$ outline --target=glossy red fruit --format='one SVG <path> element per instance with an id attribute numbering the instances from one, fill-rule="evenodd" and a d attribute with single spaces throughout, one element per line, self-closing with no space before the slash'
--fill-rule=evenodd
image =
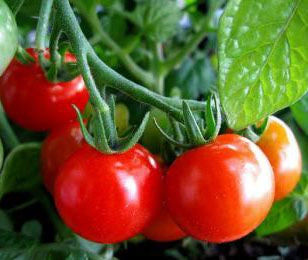
<path id="1" fill-rule="evenodd" d="M 292 131 L 284 122 L 274 116 L 270 116 L 267 128 L 257 143 L 257 144 L 262 150 L 268 158 L 273 168 L 274 173 L 275 177 L 275 200 L 279 200 L 283 198 L 287 195 L 294 189 L 300 178 L 302 169 L 302 159 L 300 149 L 295 137 Z"/>
<path id="2" fill-rule="evenodd" d="M 33 49 L 27 49 L 28 53 L 35 58 L 35 63 L 23 64 L 14 59 L 0 79 L 0 98 L 3 104 L 5 110 L 11 120 L 22 127 L 34 131 L 43 131 L 58 127 L 67 122 L 76 118 L 76 113 L 72 107 L 73 103 L 82 111 L 87 104 L 89 96 L 81 75 L 68 82 L 51 83 L 46 78 L 41 68 L 38 63 L 38 58 Z M 65 57 L 67 62 L 75 62 L 75 57 L 68 52 Z M 46 58 L 50 55 L 46 52 Z"/>
<path id="3" fill-rule="evenodd" d="M 83 237 L 92 241 L 103 243 L 114 243 L 123 241 L 132 237 L 141 232 L 152 220 L 159 212 L 161 206 L 163 189 L 162 172 L 159 165 L 151 154 L 144 148 L 138 144 L 125 153 L 109 155 L 104 154 L 85 144 L 67 160 L 61 168 L 60 173 L 56 180 L 54 197 L 55 197 L 56 206 L 65 223 L 75 232 Z"/>
<path id="4" fill-rule="evenodd" d="M 62 164 L 67 160 L 69 156 L 73 154 L 76 150 L 82 146 L 83 140 L 83 135 L 80 128 L 79 122 L 74 122 L 74 121 L 66 124 L 59 128 L 52 130 L 48 137 L 44 141 L 42 146 L 41 155 L 41 160 L 43 180 L 44 184 L 49 191 L 53 194 L 55 180 L 58 174 L 59 169 Z"/>
<path id="5" fill-rule="evenodd" d="M 142 232 L 145 237 L 151 240 L 157 241 L 160 242 L 166 242 L 178 240 L 183 238 L 187 236 L 179 227 L 174 221 L 170 215 L 165 205 L 163 205 L 159 215 L 154 219 L 146 229 Z"/>
<path id="6" fill-rule="evenodd" d="M 166 206 L 163 202 L 159 215 L 153 219 L 149 226 L 145 228 L 143 232 L 142 232 L 145 237 L 151 240 L 162 242 L 165 242 L 178 240 L 184 238 L 186 235 L 178 226 L 174 221 L 170 215 Z M 163 172 L 166 173 L 168 169 L 162 159 L 159 155 L 155 155 L 155 157 L 160 164 Z M 165 183 L 165 176 L 164 178 L 164 185 Z M 166 199 L 164 195 L 164 197 L 164 202 Z"/>
<path id="7" fill-rule="evenodd" d="M 246 235 L 257 227 L 267 215 L 272 205 L 274 197 L 274 176 L 270 163 L 259 147 L 246 138 L 233 134 L 219 135 L 212 143 L 188 151 L 176 159 L 169 169 L 167 176 L 167 206 L 172 217 L 185 233 L 197 239 L 218 243 L 236 240 Z"/>

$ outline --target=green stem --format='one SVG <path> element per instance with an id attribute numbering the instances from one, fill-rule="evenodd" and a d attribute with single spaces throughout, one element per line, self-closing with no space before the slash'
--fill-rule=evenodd
<path id="1" fill-rule="evenodd" d="M 82 5 L 78 4 L 78 1 L 74 1 L 75 4 L 81 12 L 86 20 L 91 26 L 94 33 L 100 37 L 101 42 L 113 50 L 122 62 L 134 77 L 139 80 L 145 85 L 149 87 L 153 84 L 153 80 L 152 75 L 144 70 L 136 64 L 129 54 L 124 51 L 103 29 L 101 26 L 99 19 L 95 10 L 92 11 L 90 16 L 87 9 L 85 11 Z"/>
<path id="2" fill-rule="evenodd" d="M 19 145 L 19 141 L 17 137 L 11 127 L 5 115 L 4 109 L 3 108 L 1 102 L 0 103 L 0 133 L 2 140 L 7 148 L 10 150 L 14 148 Z"/>
<path id="3" fill-rule="evenodd" d="M 38 21 L 36 32 L 36 47 L 39 52 L 44 51 L 45 49 L 45 40 L 47 36 L 48 31 L 49 19 L 51 13 L 53 2 L 53 0 L 42 0 L 39 18 Z"/>
<path id="4" fill-rule="evenodd" d="M 24 4 L 25 0 L 14 0 L 16 1 L 12 1 L 14 2 L 10 4 L 10 7 L 14 15 L 16 16 L 23 4 Z M 9 3 L 12 2 L 11 0 Z"/>
<path id="5" fill-rule="evenodd" d="M 164 59 L 163 55 L 163 51 L 162 44 L 160 43 L 153 43 L 152 49 L 153 49 L 154 56 L 153 63 L 154 79 L 154 83 L 153 90 L 158 93 L 162 95 L 164 95 L 164 91 L 165 75 L 161 70 Z"/>
<path id="6" fill-rule="evenodd" d="M 173 56 L 166 60 L 164 64 L 164 71 L 167 75 L 173 68 L 177 67 L 182 64 L 182 63 L 186 58 L 188 56 L 197 48 L 201 41 L 205 38 L 208 33 L 208 28 L 209 18 L 207 15 L 201 22 L 200 26 L 200 30 L 195 34 L 194 34 L 190 40 L 186 45 L 186 46 L 176 53 Z"/>
<path id="7" fill-rule="evenodd" d="M 178 120 L 183 122 L 183 117 L 181 112 L 182 106 L 182 100 L 170 98 L 162 96 L 143 87 L 129 80 L 110 68 L 102 61 L 97 56 L 85 37 L 71 8 L 68 0 L 55 0 L 56 5 L 59 17 L 62 23 L 62 28 L 69 39 L 77 57 L 78 63 L 82 69 L 85 63 L 82 59 L 86 58 L 85 55 L 88 55 L 89 64 L 91 71 L 102 86 L 107 85 L 120 91 L 138 101 L 158 108 L 169 114 Z M 192 100 L 189 100 L 188 103 L 192 110 L 204 110 L 205 103 Z M 99 100 L 100 97 L 99 92 L 92 84 L 86 84 L 89 90 L 93 100 Z M 83 74 L 87 76 L 87 72 Z"/>

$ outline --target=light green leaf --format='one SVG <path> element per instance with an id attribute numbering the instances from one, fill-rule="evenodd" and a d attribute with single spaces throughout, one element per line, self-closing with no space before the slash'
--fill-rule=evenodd
<path id="1" fill-rule="evenodd" d="M 145 1 L 141 1 L 137 6 L 132 15 L 132 19 L 141 29 L 144 35 L 149 38 L 156 42 L 163 42 L 175 34 L 181 17 L 181 12 L 178 6 L 176 1 L 172 0 L 149 0 Z"/>
<path id="2" fill-rule="evenodd" d="M 298 124 L 306 134 L 307 136 L 308 134 L 308 117 L 307 119 L 308 113 L 308 94 L 307 94 L 296 103 L 292 106 L 291 105 L 291 110 L 293 115 L 295 119 Z"/>
<path id="3" fill-rule="evenodd" d="M 308 178 L 307 174 L 303 174 L 299 183 L 295 190 L 286 198 L 282 200 L 275 202 L 270 212 L 266 218 L 260 226 L 256 230 L 256 234 L 259 236 L 264 236 L 272 234 L 283 230 L 291 226 L 297 222 L 305 218 L 308 210 L 307 206 L 308 192 Z"/>
<path id="4" fill-rule="evenodd" d="M 36 186 L 40 183 L 40 176 L 39 172 L 40 168 L 40 143 L 27 143 L 18 146 L 12 150 L 6 158 L 0 177 L 0 197 L 9 192 L 26 191 L 31 189 Z"/>
<path id="5" fill-rule="evenodd" d="M 239 130 L 259 120 L 272 113 L 292 104 L 306 93 L 308 86 L 308 50 L 307 46 L 308 38 L 308 1 L 294 0 L 279 0 L 275 1 L 263 0 L 230 0 L 221 19 L 219 29 L 219 89 L 222 105 L 227 117 L 229 126 L 234 129 Z"/>

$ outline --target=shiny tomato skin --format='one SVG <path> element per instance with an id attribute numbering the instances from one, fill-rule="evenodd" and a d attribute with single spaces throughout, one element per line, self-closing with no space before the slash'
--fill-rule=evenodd
<path id="1" fill-rule="evenodd" d="M 76 233 L 89 240 L 101 243 L 115 243 L 123 241 L 136 235 L 142 231 L 160 211 L 163 191 L 162 172 L 159 165 L 151 154 L 144 148 L 138 144 L 125 153 L 109 155 L 101 153 L 88 145 L 84 143 L 83 147 L 73 154 L 64 164 L 61 168 L 55 184 L 55 198 L 56 206 L 60 215 L 66 224 Z"/>
<path id="2" fill-rule="evenodd" d="M 232 241 L 240 238 L 246 235 L 256 228 L 264 219 L 272 206 L 274 195 L 274 176 L 270 163 L 259 147 L 246 138 L 233 134 L 225 134 L 219 136 L 211 143 L 188 151 L 176 159 L 170 167 L 167 176 L 167 206 L 172 217 L 184 232 L 197 239 L 217 243 Z"/>
<path id="3" fill-rule="evenodd" d="M 20 126 L 29 130 L 36 131 L 43 131 L 58 127 L 67 122 L 76 118 L 76 113 L 72 107 L 74 103 L 80 110 L 84 109 L 89 99 L 89 95 L 81 75 L 67 82 L 52 83 L 47 80 L 38 62 L 38 57 L 33 49 L 27 49 L 28 53 L 35 58 L 35 63 L 23 64 L 14 59 L 4 73 L 0 79 L 0 98 L 7 114 L 11 120 Z M 67 62 L 73 62 L 77 59 L 68 52 L 65 57 Z M 46 57 L 50 56 L 46 50 Z"/>
<path id="4" fill-rule="evenodd" d="M 59 170 L 60 166 L 67 160 L 69 156 L 73 154 L 76 150 L 82 146 L 83 140 L 83 135 L 80 128 L 79 122 L 73 121 L 51 131 L 43 143 L 41 151 L 41 160 L 43 180 L 45 186 L 50 193 L 53 193 L 55 180 Z"/>
<path id="5" fill-rule="evenodd" d="M 162 242 L 166 242 L 178 240 L 186 237 L 186 235 L 173 220 L 169 213 L 165 203 L 166 199 L 165 190 L 166 177 L 164 175 L 164 196 L 162 206 L 160 212 L 147 227 L 143 230 L 142 234 L 148 239 L 155 241 Z M 167 172 L 168 168 L 166 164 L 164 163 L 162 158 L 158 155 L 154 155 L 156 159 L 159 163 L 164 174 Z"/>
<path id="6" fill-rule="evenodd" d="M 293 133 L 291 129 L 281 120 L 274 116 L 270 116 L 267 128 L 257 143 L 257 144 L 265 154 L 268 158 L 272 166 L 275 177 L 275 200 L 280 200 L 286 196 L 294 189 L 300 178 L 302 170 L 302 158 L 299 146 Z"/>

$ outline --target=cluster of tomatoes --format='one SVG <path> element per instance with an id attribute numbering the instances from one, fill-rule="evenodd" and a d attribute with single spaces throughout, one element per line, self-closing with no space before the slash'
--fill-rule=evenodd
<path id="1" fill-rule="evenodd" d="M 6 112 L 11 120 L 25 128 L 37 131 L 51 130 L 49 136 L 45 139 L 42 149 L 42 169 L 44 184 L 53 196 L 59 213 L 64 221 L 73 231 L 90 240 L 103 243 L 114 243 L 126 240 L 140 233 L 153 240 L 160 241 L 172 241 L 188 236 L 211 242 L 226 242 L 241 238 L 255 229 L 267 215 L 274 201 L 282 198 L 292 191 L 300 178 L 301 170 L 301 154 L 295 138 L 291 130 L 278 118 L 270 117 L 267 128 L 257 144 L 241 136 L 232 133 L 219 135 L 213 142 L 190 150 L 181 155 L 169 166 L 165 165 L 158 156 L 152 154 L 139 143 L 125 153 L 108 155 L 102 153 L 85 143 L 78 122 L 74 121 L 76 116 L 70 104 L 75 104 L 80 110 L 84 109 L 89 97 L 81 76 L 64 83 L 51 83 L 47 81 L 37 61 L 37 57 L 33 50 L 27 50 L 35 59 L 35 63 L 23 64 L 14 59 L 0 80 L 0 97 Z M 67 54 L 66 59 L 74 62 L 74 56 Z"/>

